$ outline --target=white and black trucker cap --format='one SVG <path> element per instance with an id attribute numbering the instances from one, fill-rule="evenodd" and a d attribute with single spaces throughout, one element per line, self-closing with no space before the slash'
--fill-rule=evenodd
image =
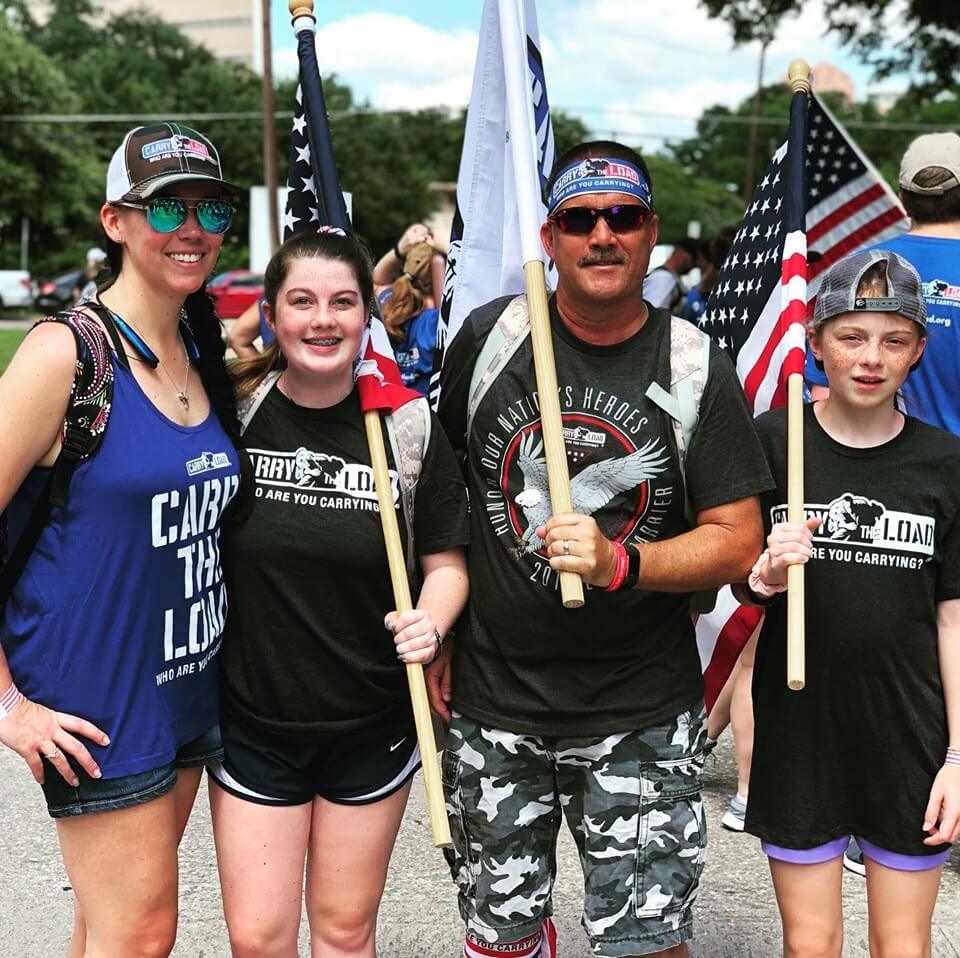
<path id="1" fill-rule="evenodd" d="M 237 189 L 223 179 L 219 155 L 212 143 L 202 134 L 178 123 L 169 122 L 134 128 L 129 131 L 111 159 L 108 169 L 106 185 L 106 203 L 144 199 L 170 184 L 183 181 L 209 181 L 236 195 Z"/>

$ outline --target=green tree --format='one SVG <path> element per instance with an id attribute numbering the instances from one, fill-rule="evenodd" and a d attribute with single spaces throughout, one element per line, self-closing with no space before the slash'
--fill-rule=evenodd
<path id="1" fill-rule="evenodd" d="M 931 0 L 824 0 L 827 29 L 837 33 L 863 59 L 873 65 L 878 76 L 886 76 L 894 72 L 916 68 L 924 75 L 922 85 L 929 90 L 956 84 L 960 71 L 960 3 Z M 761 38 L 760 32 L 802 11 L 802 0 L 699 0 L 712 16 L 726 20 L 733 29 L 735 41 L 741 43 Z M 893 45 L 886 26 L 894 20 L 903 38 Z"/>
<path id="2" fill-rule="evenodd" d="M 686 170 L 725 185 L 728 189 L 741 190 L 745 179 L 753 97 L 743 100 L 734 110 L 721 106 L 714 106 L 707 109 L 697 123 L 695 136 L 681 141 L 667 142 L 667 153 L 678 161 Z M 882 119 L 873 103 L 849 104 L 834 93 L 821 98 L 843 124 L 849 126 L 851 134 L 878 165 L 887 166 L 886 161 L 898 147 L 890 144 L 888 131 L 870 129 L 869 125 L 879 123 Z M 764 88 L 758 126 L 759 132 L 755 168 L 759 173 L 787 134 L 791 93 L 786 84 L 775 84 Z"/>
<path id="3" fill-rule="evenodd" d="M 701 236 L 708 238 L 716 234 L 722 227 L 737 223 L 743 216 L 743 202 L 737 191 L 728 188 L 714 179 L 691 174 L 678 162 L 667 156 L 647 155 L 646 159 L 653 182 L 654 201 L 659 220 L 659 233 L 661 242 L 672 243 L 686 235 L 690 221 L 701 223 Z"/>
<path id="4" fill-rule="evenodd" d="M 103 167 L 98 163 L 95 150 L 87 143 L 73 143 L 55 124 L 7 121 L 2 128 L 3 147 L 0 151 L 0 222 L 0 267 L 13 268 L 19 264 L 20 223 L 23 217 L 30 219 L 32 260 L 44 270 L 54 270 L 80 262 L 70 251 L 80 243 L 87 247 L 96 237 L 94 226 L 97 206 L 89 201 L 103 186 Z M 14 30 L 6 16 L 0 16 L 0 113 L 17 116 L 48 112 L 52 103 L 65 113 L 80 109 L 80 102 L 63 73 L 35 46 Z"/>

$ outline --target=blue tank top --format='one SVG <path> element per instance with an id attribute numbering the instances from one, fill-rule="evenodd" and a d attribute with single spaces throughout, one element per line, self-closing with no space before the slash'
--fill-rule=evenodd
<path id="1" fill-rule="evenodd" d="M 74 470 L 65 507 L 55 508 L 5 608 L 0 638 L 16 683 L 27 697 L 51 708 L 88 719 L 108 733 L 112 743 L 104 748 L 85 741 L 106 779 L 138 773 L 172 762 L 178 748 L 213 727 L 219 719 L 216 664 L 227 605 L 219 552 L 219 522 L 240 481 L 237 453 L 212 411 L 200 426 L 181 426 L 162 415 L 142 391 L 131 373 L 116 364 L 111 418 L 98 451 Z M 33 469 L 7 509 L 11 543 L 20 535 L 50 470 Z"/>

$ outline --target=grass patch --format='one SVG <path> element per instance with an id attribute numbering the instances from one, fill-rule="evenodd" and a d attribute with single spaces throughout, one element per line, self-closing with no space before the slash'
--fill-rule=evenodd
<path id="1" fill-rule="evenodd" d="M 5 369 L 18 346 L 26 334 L 26 330 L 8 330 L 0 329 L 0 374 Z"/>

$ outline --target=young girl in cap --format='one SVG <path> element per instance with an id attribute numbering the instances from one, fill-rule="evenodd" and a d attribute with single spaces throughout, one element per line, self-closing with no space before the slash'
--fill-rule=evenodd
<path id="1" fill-rule="evenodd" d="M 234 366 L 246 424 L 243 438 L 255 478 L 240 504 L 226 550 L 231 595 L 222 663 L 224 762 L 212 771 L 211 802 L 225 911 L 234 956 L 295 958 L 305 888 L 313 954 L 374 958 L 376 918 L 391 853 L 419 758 L 404 663 L 429 663 L 466 601 L 465 549 L 468 539 L 465 490 L 451 448 L 435 421 L 424 449 L 413 509 L 414 542 L 423 578 L 415 611 L 396 615 L 355 372 L 368 331 L 373 285 L 369 255 L 355 235 L 329 230 L 295 235 L 277 251 L 265 270 L 265 312 L 277 338 L 262 356 Z"/>
<path id="2" fill-rule="evenodd" d="M 177 921 L 178 847 L 205 762 L 220 755 L 216 664 L 226 598 L 219 563 L 219 522 L 238 485 L 238 458 L 230 436 L 239 434 L 219 323 L 203 290 L 234 214 L 214 144 L 191 129 L 172 123 L 137 128 L 128 133 L 111 161 L 101 219 L 114 281 L 72 318 L 76 330 L 99 357 L 97 390 L 113 377 L 110 416 L 97 451 L 75 468 L 63 507 L 54 507 L 5 605 L 0 637 L 0 741 L 22 756 L 43 788 L 77 905 L 70 956 L 167 956 L 173 948 Z M 0 446 L 4 450 L 0 505 L 8 510 L 11 546 L 17 541 L 62 449 L 61 433 L 77 366 L 77 344 L 61 322 L 42 322 L 26 337 L 0 382 Z"/>
<path id="3" fill-rule="evenodd" d="M 432 232 L 423 224 L 411 224 L 393 248 L 381 257 L 374 270 L 374 279 L 385 326 L 388 332 L 404 385 L 424 395 L 429 394 L 439 314 L 438 304 L 446 258 L 434 248 Z"/>
<path id="4" fill-rule="evenodd" d="M 757 651 L 753 689 L 756 728 L 746 830 L 760 837 L 769 860 L 783 924 L 785 955 L 842 955 L 841 858 L 850 836 L 856 836 L 865 854 L 871 955 L 930 955 L 932 916 L 942 868 L 960 831 L 960 484 L 960 439 L 898 412 L 896 394 L 924 352 L 926 313 L 919 276 L 910 264 L 890 251 L 867 251 L 847 256 L 824 275 L 809 336 L 811 350 L 829 378 L 829 397 L 804 408 L 805 524 L 786 523 L 786 414 L 781 408 L 756 420 L 778 488 L 762 498 L 769 538 L 743 591 L 754 603 L 769 604 Z M 806 562 L 806 687 L 800 692 L 786 688 L 785 639 L 787 566 Z"/>

